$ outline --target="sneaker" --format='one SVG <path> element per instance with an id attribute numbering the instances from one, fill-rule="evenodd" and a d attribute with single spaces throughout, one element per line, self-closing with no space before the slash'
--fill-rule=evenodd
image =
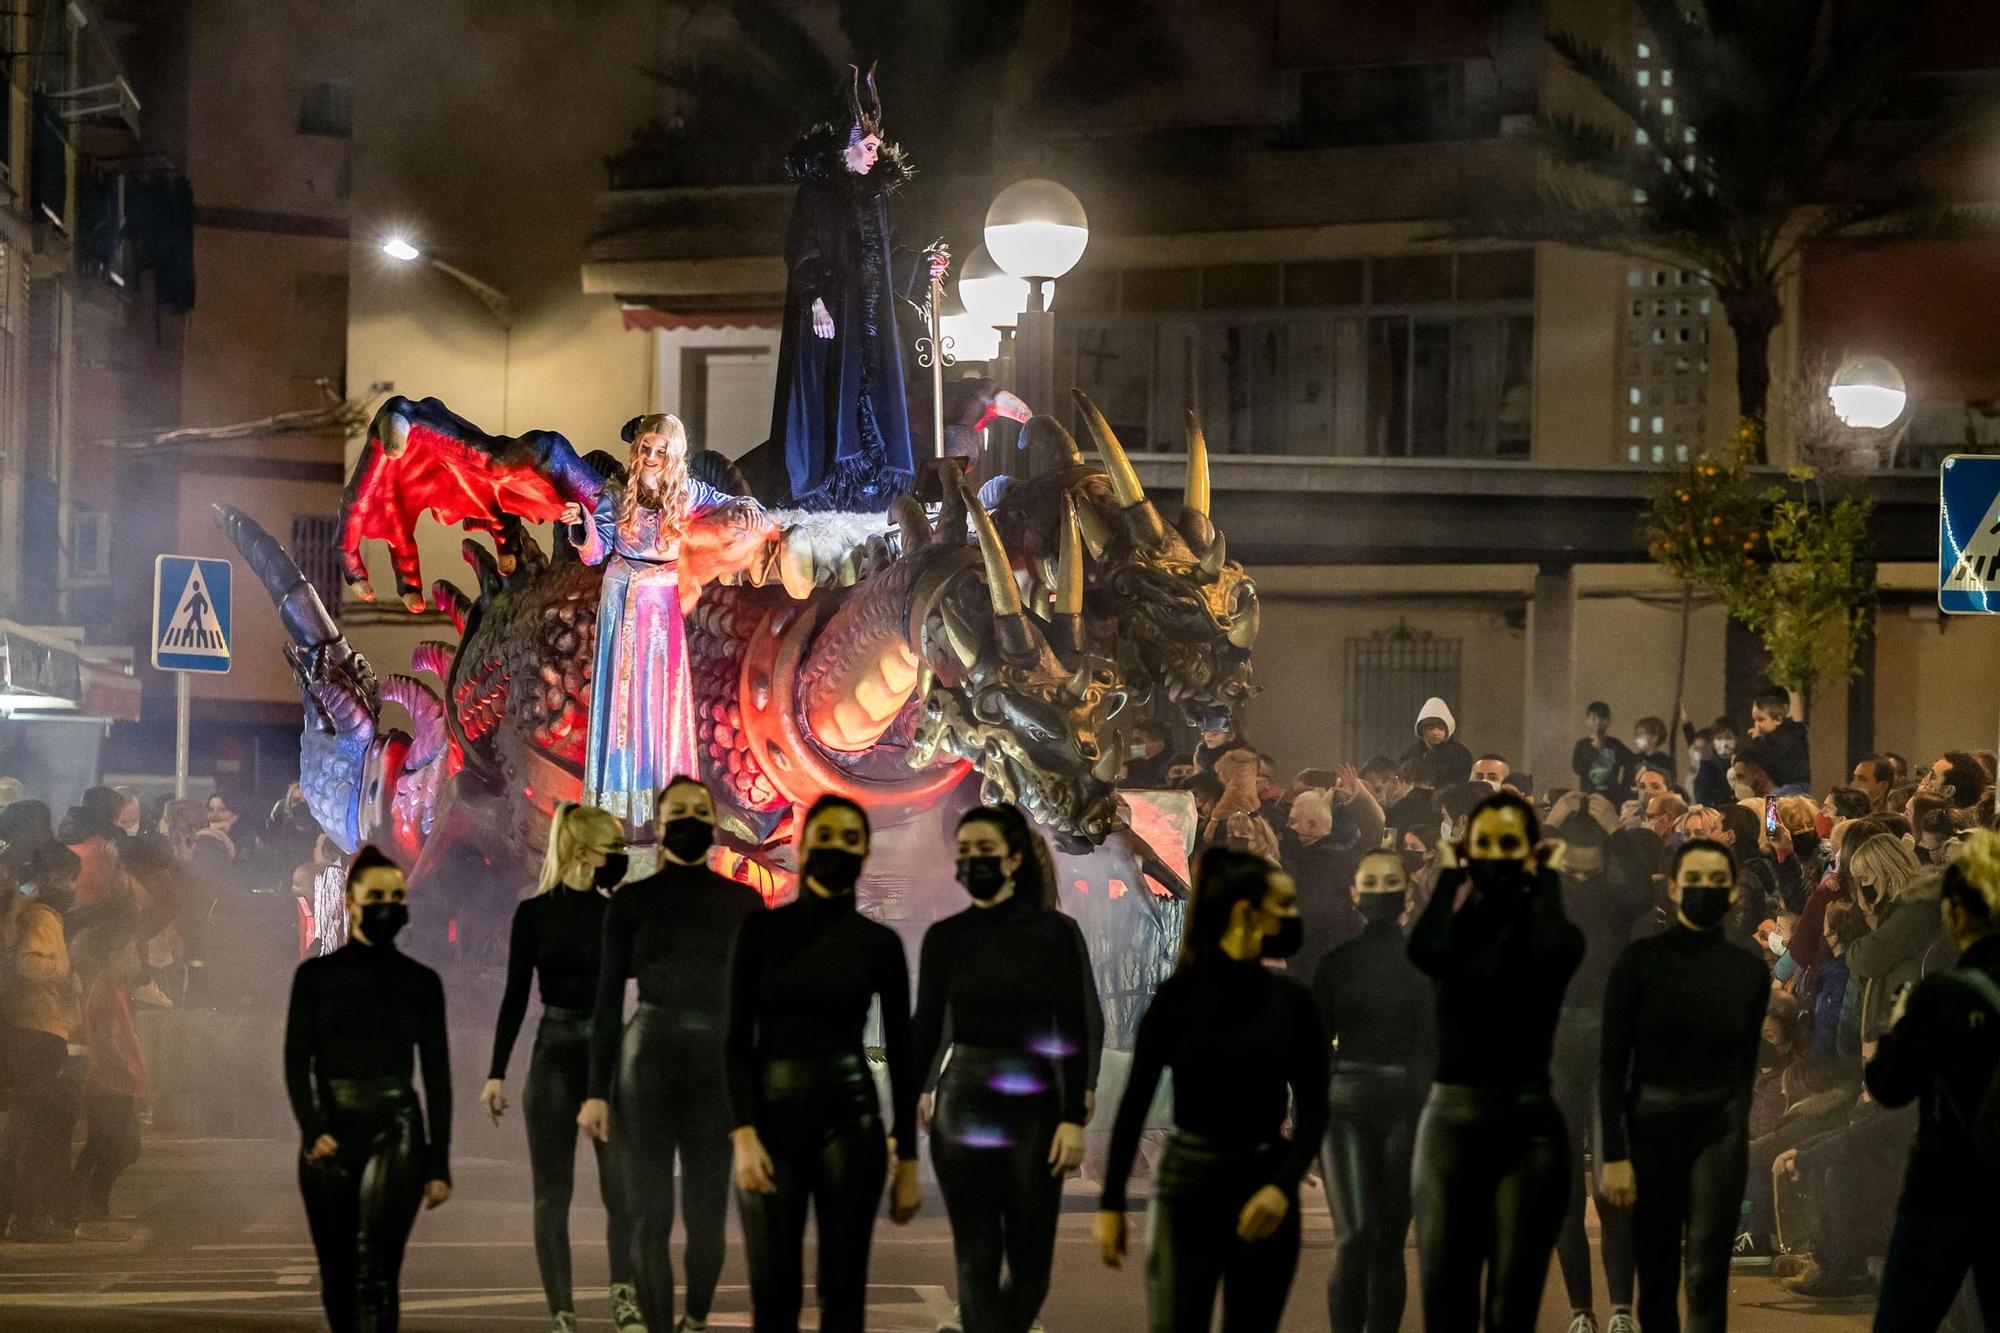
<path id="1" fill-rule="evenodd" d="M 1574 1313 L 1572 1319 L 1567 1327 L 1567 1333 L 1599 1333 L 1599 1326 L 1592 1311 L 1582 1310 Z"/>
<path id="2" fill-rule="evenodd" d="M 962 1320 L 962 1307 L 958 1302 L 954 1302 L 951 1315 L 936 1327 L 935 1333 L 963 1333 Z"/>
<path id="3" fill-rule="evenodd" d="M 1606 1326 L 1605 1333 L 1640 1333 L 1637 1321 L 1629 1311 L 1621 1310 L 1613 1310 Z"/>
<path id="4" fill-rule="evenodd" d="M 75 1239 L 75 1228 L 64 1227 L 52 1222 L 23 1226 L 17 1225 L 10 1228 L 5 1236 L 8 1241 L 24 1244 L 67 1244 Z"/>
<path id="5" fill-rule="evenodd" d="M 619 1333 L 645 1333 L 645 1322 L 638 1304 L 634 1285 L 627 1283 L 614 1283 L 609 1288 L 612 1321 Z"/>
<path id="6" fill-rule="evenodd" d="M 705 1319 L 699 1322 L 694 1321 L 690 1316 L 682 1315 L 676 1323 L 676 1333 L 705 1333 L 707 1326 Z"/>
<path id="7" fill-rule="evenodd" d="M 577 1333 L 577 1316 L 573 1312 L 565 1311 L 554 1314 L 552 1318 L 551 1333 Z"/>
<path id="8" fill-rule="evenodd" d="M 1785 1252 L 1779 1254 L 1772 1260 L 1771 1275 L 1778 1279 L 1794 1278 L 1804 1273 L 1812 1261 L 1809 1255 L 1804 1253 Z"/>
<path id="9" fill-rule="evenodd" d="M 1873 1294 L 1876 1286 L 1864 1269 L 1845 1273 L 1828 1270 L 1815 1261 L 1809 1261 L 1804 1271 L 1797 1276 L 1782 1281 L 1781 1285 L 1798 1295 L 1819 1299 L 1839 1299 Z"/>

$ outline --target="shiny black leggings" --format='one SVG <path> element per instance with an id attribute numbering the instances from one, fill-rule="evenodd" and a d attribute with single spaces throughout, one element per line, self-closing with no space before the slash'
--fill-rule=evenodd
<path id="1" fill-rule="evenodd" d="M 322 1302 L 333 1333 L 392 1333 L 399 1325 L 399 1277 L 405 1246 L 419 1207 L 425 1182 L 425 1144 L 417 1098 L 407 1079 L 333 1080 L 326 1087 L 331 1097 L 327 1131 L 339 1145 L 336 1154 L 316 1162 L 301 1157 L 299 1177 L 320 1272 Z"/>
<path id="2" fill-rule="evenodd" d="M 939 1084 L 931 1136 L 932 1153 L 952 1231 L 963 1333 L 1028 1333 L 1049 1289 L 1062 1184 L 1051 1172 L 1048 1155 L 1060 1112 L 1053 1069 L 1040 1058 L 955 1044 Z"/>
<path id="3" fill-rule="evenodd" d="M 1323 1148 L 1323 1171 L 1335 1232 L 1335 1248 L 1326 1291 L 1332 1333 L 1394 1333 L 1400 1326 L 1407 1296 L 1404 1251 L 1411 1218 L 1410 1171 L 1416 1126 L 1425 1090 L 1423 1083 L 1413 1086 L 1402 1067 L 1345 1065 L 1338 1066 L 1329 1082 L 1329 1121 Z"/>
<path id="4" fill-rule="evenodd" d="M 675 1326 L 675 1289 L 670 1240 L 676 1212 L 675 1163 L 680 1163 L 680 1197 L 685 1227 L 686 1313 L 693 1321 L 706 1321 L 723 1263 L 730 1168 L 728 1109 L 721 1036 L 716 1018 L 642 1003 L 624 1030 L 611 1122 L 612 1159 L 631 1217 L 630 1270 L 636 1274 L 637 1296 L 650 1333 L 668 1333 Z"/>
<path id="5" fill-rule="evenodd" d="M 1533 1333 L 1552 1251 L 1566 1211 L 1571 1163 L 1563 1119 L 1545 1089 L 1529 1087 L 1433 1084 L 1419 1121 L 1412 1176 L 1426 1333 L 1468 1333 L 1481 1325 L 1481 1270 L 1485 1270 L 1484 1322 L 1488 1333 Z"/>
<path id="6" fill-rule="evenodd" d="M 1296 1267 L 1301 1243 L 1296 1196 L 1277 1232 L 1259 1241 L 1245 1242 L 1236 1234 L 1241 1209 L 1269 1179 L 1273 1150 L 1267 1145 L 1240 1147 L 1217 1145 L 1193 1135 L 1176 1132 L 1162 1155 L 1148 1212 L 1146 1275 L 1150 1333 L 1210 1333 L 1218 1287 L 1223 1299 L 1223 1333 L 1276 1333 Z"/>
<path id="7" fill-rule="evenodd" d="M 1565 1005 L 1555 1033 L 1552 1062 L 1553 1094 L 1568 1130 L 1572 1165 L 1567 1215 L 1557 1242 L 1557 1257 L 1568 1297 L 1574 1310 L 1593 1308 L 1593 1284 L 1590 1247 L 1585 1224 L 1586 1192 L 1593 1187 L 1595 1173 L 1585 1170 L 1585 1154 L 1597 1154 L 1598 1095 L 1601 1060 L 1602 1012 L 1596 1009 Z M 1600 1248 L 1609 1302 L 1614 1308 L 1630 1308 L 1633 1303 L 1635 1264 L 1631 1212 L 1611 1207 L 1601 1196 L 1594 1197 L 1600 1226 Z"/>
<path id="8" fill-rule="evenodd" d="M 774 1191 L 765 1195 L 737 1192 L 749 1263 L 755 1333 L 798 1333 L 803 1294 L 803 1237 L 809 1208 L 817 1222 L 819 1322 L 821 1333 L 860 1333 L 864 1329 L 868 1261 L 874 1221 L 887 1175 L 887 1149 L 875 1087 L 863 1058 L 859 1054 L 763 1062 L 760 1071 L 761 1096 L 756 1128 L 773 1164 Z"/>
<path id="9" fill-rule="evenodd" d="M 1687 1327 L 1697 1333 L 1720 1333 L 1726 1324 L 1731 1251 L 1744 1197 L 1748 1164 L 1747 1105 L 1739 1098 L 1693 1098 L 1664 1089 L 1640 1089 L 1631 1109 L 1631 1154 L 1637 1194 L 1633 1217 L 1639 1284 L 1638 1318 L 1646 1333 L 1677 1333 L 1681 1327 L 1678 1302 L 1685 1236 Z"/>
<path id="10" fill-rule="evenodd" d="M 574 1310 L 569 1223 L 574 1184 L 578 1112 L 587 1096 L 591 1013 L 547 1007 L 539 1024 L 523 1095 L 534 1195 L 534 1239 L 538 1265 L 550 1311 L 554 1313 Z M 604 1145 L 593 1140 L 601 1195 L 608 1213 L 607 1242 L 612 1283 L 630 1282 L 631 1265 L 630 1229 Z"/>

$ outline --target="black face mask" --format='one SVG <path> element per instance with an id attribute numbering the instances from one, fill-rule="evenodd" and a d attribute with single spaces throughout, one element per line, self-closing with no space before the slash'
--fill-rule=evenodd
<path id="1" fill-rule="evenodd" d="M 598 888 L 613 889 L 624 880 L 629 868 L 629 855 L 624 852 L 606 853 L 606 861 L 593 870 L 593 882 Z"/>
<path id="2" fill-rule="evenodd" d="M 803 873 L 824 889 L 834 894 L 845 894 L 852 891 L 859 877 L 863 861 L 862 855 L 840 848 L 822 847 L 809 850 L 804 862 Z"/>
<path id="3" fill-rule="evenodd" d="M 1009 876 L 1002 866 L 1002 858 L 995 856 L 968 856 L 958 858 L 956 865 L 956 879 L 976 901 L 987 902 L 997 896 L 1008 883 Z"/>
<path id="4" fill-rule="evenodd" d="M 408 908 L 404 903 L 387 902 L 362 905 L 360 916 L 361 931 L 370 945 L 388 945 L 408 922 Z"/>
<path id="5" fill-rule="evenodd" d="M 47 906 L 60 915 L 66 914 L 74 904 L 74 890 L 71 884 L 47 884 L 34 886 L 32 890 L 32 899 Z"/>
<path id="6" fill-rule="evenodd" d="M 1407 874 L 1414 876 L 1422 870 L 1426 863 L 1426 855 L 1423 851 L 1406 849 L 1400 854 Z"/>
<path id="7" fill-rule="evenodd" d="M 1530 882 L 1530 874 L 1526 860 L 1473 858 L 1467 862 L 1468 875 L 1483 897 L 1510 900 L 1525 896 Z"/>
<path id="8" fill-rule="evenodd" d="M 1700 930 L 1711 930 L 1720 925 L 1728 915 L 1732 890 L 1725 886 L 1703 885 L 1682 886 L 1679 911 L 1689 924 Z"/>
<path id="9" fill-rule="evenodd" d="M 1279 926 L 1275 933 L 1264 935 L 1261 944 L 1261 956 L 1268 959 L 1282 959 L 1291 957 L 1299 951 L 1303 942 L 1303 921 L 1301 917 L 1294 915 L 1278 918 Z"/>
<path id="10" fill-rule="evenodd" d="M 666 821 L 661 825 L 660 834 L 662 846 L 678 860 L 690 864 L 704 857 L 714 842 L 715 828 L 712 823 L 694 816 L 687 816 Z"/>
<path id="11" fill-rule="evenodd" d="M 1407 892 L 1374 892 L 1360 894 L 1358 898 L 1358 910 L 1364 921 L 1369 923 L 1392 922 L 1399 919 L 1407 907 L 1408 897 Z"/>

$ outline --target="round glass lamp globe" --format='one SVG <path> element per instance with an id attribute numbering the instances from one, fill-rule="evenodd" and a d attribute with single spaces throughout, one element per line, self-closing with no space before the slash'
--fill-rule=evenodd
<path id="1" fill-rule="evenodd" d="M 943 335 L 949 340 L 951 356 L 959 362 L 990 362 L 999 355 L 1000 333 L 995 327 L 984 323 L 976 316 L 967 312 L 944 315 L 941 321 Z"/>
<path id="2" fill-rule="evenodd" d="M 1860 429 L 1880 429 L 1888 427 L 1900 418 L 1908 402 L 1907 387 L 1901 374 L 1892 363 L 1878 356 L 1857 356 L 1844 361 L 1833 378 L 1828 393 L 1835 415 L 1847 426 Z"/>
<path id="3" fill-rule="evenodd" d="M 1019 278 L 1058 278 L 1069 272 L 1081 258 L 1088 240 L 1087 215 L 1075 195 L 1060 183 L 1036 177 L 1018 182 L 1001 191 L 989 208 L 984 229 L 986 247 L 1001 271 Z"/>
<path id="4" fill-rule="evenodd" d="M 966 310 L 975 318 L 989 327 L 1014 328 L 1028 305 L 1028 283 L 1001 270 L 985 247 L 981 245 L 968 257 L 959 273 L 958 294 Z M 1043 282 L 1044 308 L 1052 308 L 1055 286 L 1052 280 Z"/>

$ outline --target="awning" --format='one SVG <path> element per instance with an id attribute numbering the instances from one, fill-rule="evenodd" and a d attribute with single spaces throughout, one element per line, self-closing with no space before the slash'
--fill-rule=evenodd
<path id="1" fill-rule="evenodd" d="M 623 327 L 627 330 L 753 329 L 776 329 L 781 323 L 782 311 L 768 306 L 686 310 L 661 308 L 647 303 L 625 302 L 620 304 Z"/>
<path id="2" fill-rule="evenodd" d="M 40 717 L 134 722 L 140 718 L 141 686 L 131 671 L 129 650 L 85 646 L 56 633 L 0 620 L 0 715 L 24 720 Z"/>

